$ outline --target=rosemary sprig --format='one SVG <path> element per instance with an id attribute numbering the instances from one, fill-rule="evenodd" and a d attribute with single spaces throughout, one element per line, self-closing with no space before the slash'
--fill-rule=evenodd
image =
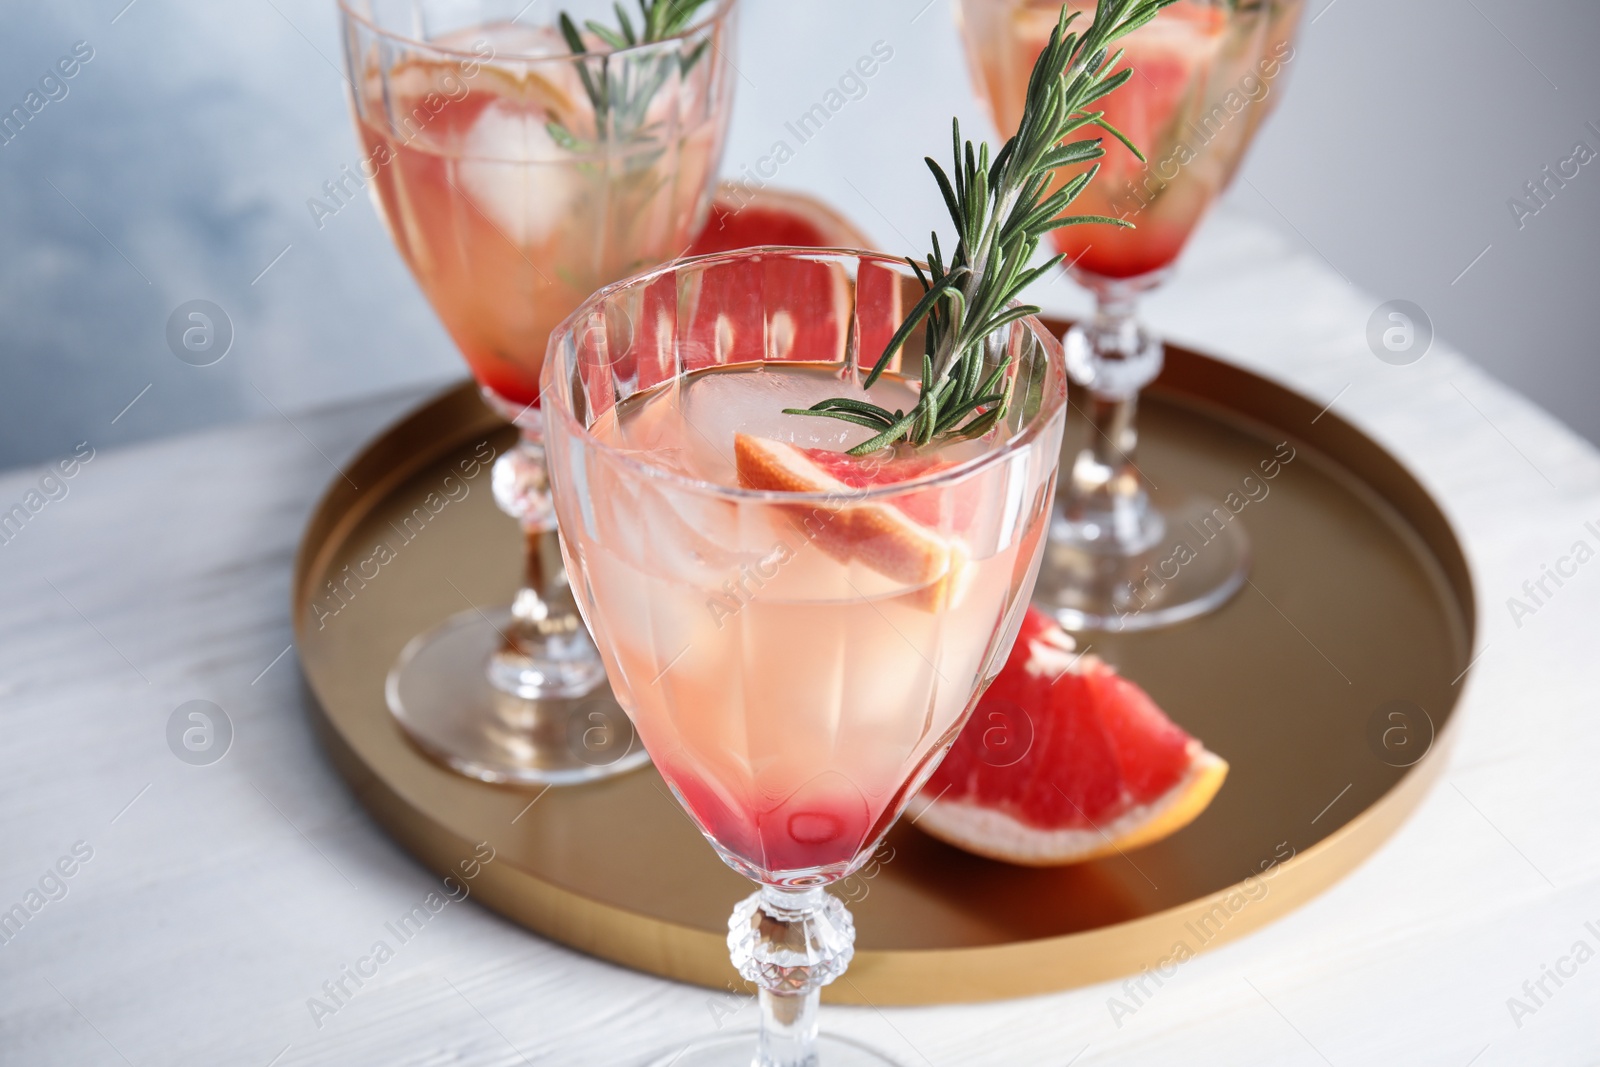
<path id="1" fill-rule="evenodd" d="M 1132 68 L 1114 71 L 1123 53 L 1109 53 L 1111 43 L 1146 23 L 1173 0 L 1100 0 L 1093 21 L 1081 35 L 1070 31 L 1076 15 L 1063 6 L 1059 20 L 1032 71 L 1020 126 L 991 162 L 988 145 L 962 141 L 958 121 L 952 124 L 954 179 L 931 157 L 926 158 L 956 229 L 957 241 L 947 261 L 935 232 L 926 268 L 907 258 L 925 291 L 886 347 L 863 385 L 873 385 L 918 326 L 926 322 L 919 399 L 908 413 L 849 398 L 833 398 L 789 413 L 835 418 L 880 431 L 849 453 L 862 456 L 906 440 L 916 447 L 982 436 L 1005 414 L 1005 360 L 985 374 L 985 342 L 996 330 L 1041 309 L 1010 304 L 1020 291 L 1060 263 L 1060 254 L 1034 268 L 1027 267 L 1045 233 L 1066 225 L 1095 222 L 1128 227 L 1128 222 L 1099 216 L 1062 214 L 1097 174 L 1098 163 L 1046 196 L 1055 168 L 1093 162 L 1105 155 L 1099 136 L 1068 141 L 1073 134 L 1094 126 L 1116 137 L 1143 162 L 1144 156 L 1092 106 L 1128 80 Z"/>
<path id="2" fill-rule="evenodd" d="M 595 116 L 596 137 L 631 138 L 642 125 L 651 101 L 677 65 L 680 76 L 685 75 L 699 60 L 710 43 L 709 38 L 683 56 L 654 56 L 637 63 L 620 64 L 614 72 L 604 59 L 595 71 L 586 63 L 578 64 L 578 71 Z M 637 0 L 641 19 L 638 30 L 621 2 L 613 3 L 619 26 L 612 28 L 591 19 L 584 26 L 611 49 L 619 50 L 669 39 L 688 28 L 709 0 Z M 581 57 L 591 54 L 577 26 L 565 11 L 558 18 L 560 30 L 573 55 Z M 547 124 L 552 136 L 568 150 L 578 150 L 587 146 L 558 122 Z"/>

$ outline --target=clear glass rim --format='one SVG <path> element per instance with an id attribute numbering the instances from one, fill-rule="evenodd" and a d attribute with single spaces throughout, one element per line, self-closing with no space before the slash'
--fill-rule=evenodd
<path id="1" fill-rule="evenodd" d="M 739 502 L 840 505 L 840 494 L 828 492 L 795 492 L 749 489 L 696 479 L 638 458 L 635 453 L 605 444 L 580 423 L 566 395 L 557 386 L 557 373 L 569 380 L 573 369 L 563 366 L 556 349 L 560 339 L 570 334 L 576 323 L 616 293 L 648 284 L 686 267 L 744 260 L 766 255 L 814 258 L 845 258 L 873 261 L 909 272 L 907 260 L 879 252 L 848 248 L 766 245 L 680 259 L 611 284 L 595 292 L 553 330 L 541 375 L 540 409 L 545 419 L 560 418 L 574 435 L 616 463 L 655 479 L 711 496 Z M 954 483 L 1001 462 L 1037 438 L 1067 402 L 1065 358 L 1059 339 L 1033 314 L 1007 325 L 1026 327 L 1043 347 L 1045 359 L 1059 370 L 1059 387 L 1046 395 L 1030 420 L 994 449 L 945 469 L 890 484 L 851 491 L 847 498 L 852 504 L 890 498 Z"/>
<path id="2" fill-rule="evenodd" d="M 377 36 L 415 49 L 447 56 L 468 58 L 480 62 L 511 61 L 534 64 L 545 63 L 569 63 L 599 57 L 624 56 L 662 50 L 674 46 L 710 26 L 725 20 L 739 0 L 715 0 L 707 14 L 676 34 L 651 42 L 638 44 L 619 49 L 603 48 L 590 51 L 583 55 L 572 53 L 525 53 L 517 52 L 497 53 L 488 59 L 468 49 L 450 47 L 412 36 L 407 33 L 379 26 L 376 21 L 356 9 L 354 0 L 336 0 L 338 8 L 348 19 L 361 25 Z"/>

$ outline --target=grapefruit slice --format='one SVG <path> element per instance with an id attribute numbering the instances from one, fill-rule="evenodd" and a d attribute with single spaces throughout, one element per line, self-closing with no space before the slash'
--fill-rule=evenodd
<path id="1" fill-rule="evenodd" d="M 1189 825 L 1209 804 L 1223 784 L 1229 765 L 1169 720 L 1140 688 L 1094 657 L 1074 655 L 1072 639 L 1047 616 L 1030 605 L 1009 659 L 921 794 L 931 800 L 914 824 L 945 842 L 988 858 L 1029 866 L 1054 866 L 1080 862 L 1154 843 Z"/>
<path id="2" fill-rule="evenodd" d="M 741 487 L 763 490 L 828 494 L 839 501 L 839 507 L 796 505 L 791 510 L 800 533 L 841 563 L 856 560 L 885 577 L 917 589 L 913 602 L 931 613 L 953 606 L 962 590 L 968 551 L 959 538 L 941 534 L 935 526 L 960 529 L 972 518 L 973 500 L 957 488 L 925 490 L 871 502 L 850 502 L 863 489 L 895 484 L 954 465 L 932 456 L 858 457 L 738 433 L 735 437 L 735 463 Z"/>
<path id="3" fill-rule="evenodd" d="M 384 80 L 374 67 L 369 67 L 365 78 L 370 107 L 390 109 L 392 120 L 403 129 L 427 134 L 428 142 L 443 143 L 468 131 L 482 109 L 496 104 L 527 113 L 542 122 L 554 121 L 571 128 L 584 117 L 584 110 L 575 103 L 576 74 L 569 74 L 564 80 L 573 84 L 564 86 L 529 69 L 514 71 L 504 65 L 481 65 L 468 77 L 462 63 L 408 57 L 395 65 Z M 511 158 L 524 153 L 514 144 Z M 506 158 L 496 151 L 486 158 Z"/>

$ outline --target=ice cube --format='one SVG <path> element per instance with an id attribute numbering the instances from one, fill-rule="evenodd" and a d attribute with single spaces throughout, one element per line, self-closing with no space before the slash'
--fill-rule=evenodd
<path id="1" fill-rule="evenodd" d="M 522 249 L 537 245 L 571 217 L 580 179 L 572 163 L 550 134 L 546 114 L 498 100 L 484 108 L 463 140 L 460 178 L 466 192 L 507 239 Z"/>
<path id="2" fill-rule="evenodd" d="M 881 381 L 869 395 L 857 385 L 832 373 L 786 367 L 753 371 L 711 372 L 695 376 L 686 392 L 683 410 L 705 479 L 735 485 L 734 436 L 743 433 L 809 448 L 845 451 L 874 435 L 870 429 L 831 418 L 784 414 L 785 408 L 805 409 L 827 398 L 844 397 L 877 403 L 890 409 L 908 407 L 915 399 L 913 392 L 897 383 L 891 393 Z"/>

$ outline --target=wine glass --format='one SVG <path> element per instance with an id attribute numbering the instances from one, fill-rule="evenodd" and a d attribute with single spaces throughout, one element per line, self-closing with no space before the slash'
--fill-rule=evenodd
<path id="1" fill-rule="evenodd" d="M 841 393 L 907 406 L 918 375 L 901 375 L 897 360 L 868 393 L 859 383 L 923 291 L 905 262 L 872 253 L 768 247 L 689 259 L 609 287 L 581 306 L 552 338 L 543 379 L 552 484 L 568 569 L 619 696 L 662 777 L 721 858 L 759 888 L 733 909 L 728 940 L 734 965 L 760 990 L 760 1036 L 723 1037 L 674 1051 L 661 1064 L 784 1067 L 863 1065 L 889 1062 L 854 1043 L 817 1038 L 818 990 L 842 974 L 852 955 L 854 927 L 846 908 L 824 888 L 860 868 L 941 758 L 1008 653 L 1027 601 L 1051 504 L 1066 402 L 1064 359 L 1058 342 L 1035 318 L 1019 319 L 988 338 L 986 375 L 1008 356 L 1006 416 L 984 437 L 929 452 L 885 452 L 858 461 L 840 454 L 874 431 L 782 410 Z M 804 491 L 761 489 L 769 476 Z M 904 350 L 921 353 L 924 340 L 913 335 Z"/>
<path id="2" fill-rule="evenodd" d="M 1034 599 L 1070 629 L 1135 630 L 1171 625 L 1216 609 L 1244 584 L 1250 565 L 1250 541 L 1232 503 L 1206 499 L 1171 484 L 1151 485 L 1135 461 L 1138 392 L 1162 370 L 1163 348 L 1136 316 L 1139 296 L 1163 283 L 1200 219 L 1229 183 L 1258 127 L 1279 96 L 1304 0 L 1179 0 L 1119 43 L 1134 76 L 1097 106 L 1144 153 L 1145 163 L 1108 134 L 1100 174 L 1074 203 L 1072 211 L 1127 220 L 1135 229 L 1090 224 L 1059 229 L 1052 235 L 1070 274 L 1096 297 L 1094 316 L 1070 329 L 1065 339 L 1069 376 L 1084 392 L 1083 438 L 1071 438 L 1062 456 L 1063 478 Z M 958 9 L 972 67 L 1000 129 L 1017 127 L 1029 73 L 1061 11 L 1061 0 L 959 0 Z M 1094 0 L 1072 0 L 1066 5 L 1088 21 Z M 1085 167 L 1062 167 L 1055 181 L 1061 185 Z"/>
<path id="3" fill-rule="evenodd" d="M 550 332 L 579 302 L 602 285 L 678 255 L 688 246 L 708 210 L 730 111 L 734 0 L 713 0 L 681 34 L 615 49 L 593 30 L 576 30 L 587 53 L 578 57 L 557 25 L 526 25 L 527 0 L 339 0 L 353 114 L 365 156 L 351 184 L 369 184 L 389 233 L 480 384 L 485 402 L 520 429 L 520 441 L 495 461 L 492 484 L 496 502 L 525 529 L 525 578 L 511 605 L 496 610 L 470 607 L 408 643 L 386 679 L 390 711 L 418 746 L 464 774 L 493 782 L 558 784 L 594 779 L 640 766 L 647 758 L 608 687 L 603 665 L 576 609 L 561 562 L 546 475 L 537 384 Z M 575 27 L 616 19 L 608 4 L 567 0 Z"/>

